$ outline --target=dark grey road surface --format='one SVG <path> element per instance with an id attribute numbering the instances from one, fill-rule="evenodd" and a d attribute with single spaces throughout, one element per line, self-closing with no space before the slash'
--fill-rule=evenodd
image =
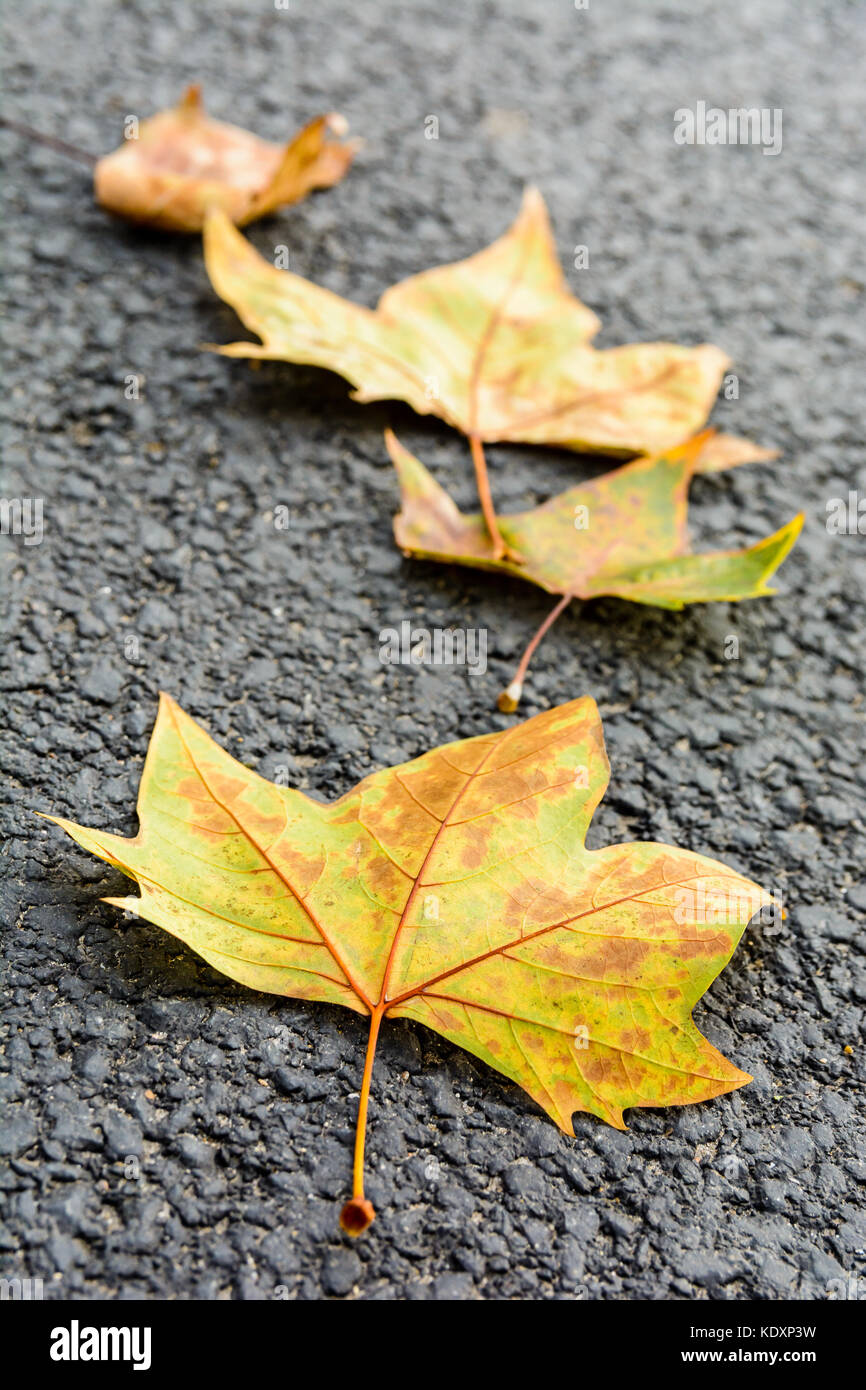
<path id="1" fill-rule="evenodd" d="M 164 3 L 52 3 L 6 7 L 6 114 L 97 152 L 119 143 L 124 116 L 163 108 L 199 78 L 214 112 L 278 139 L 320 110 L 342 110 L 367 147 L 343 185 L 251 229 L 259 249 L 289 246 L 292 269 L 368 304 L 394 279 L 481 248 L 509 224 L 527 180 L 543 189 L 572 286 L 604 318 L 603 344 L 654 338 L 717 342 L 734 357 L 740 398 L 718 403 L 713 422 L 781 447 L 779 461 L 694 483 L 692 525 L 698 546 L 747 544 L 804 509 L 807 526 L 771 600 L 667 614 L 607 600 L 568 613 L 540 650 L 524 713 L 591 692 L 603 711 L 614 776 L 592 842 L 656 837 L 716 856 L 780 892 L 790 911 L 782 930 L 755 926 L 695 1014 L 701 1029 L 756 1080 L 739 1093 L 683 1111 L 633 1112 L 627 1134 L 583 1116 L 565 1139 L 517 1088 L 420 1027 L 390 1025 L 382 1038 L 371 1107 L 369 1188 L 380 1218 L 357 1245 L 339 1235 L 366 1028 L 352 1013 L 256 995 L 228 983 L 164 934 L 98 902 L 122 881 L 30 813 L 37 809 L 134 834 L 136 789 L 160 687 L 171 691 L 231 752 L 259 771 L 333 798 L 370 770 L 508 723 L 491 705 L 549 600 L 528 586 L 402 559 L 390 540 L 397 491 L 381 438 L 390 422 L 466 505 L 475 498 L 464 440 L 400 406 L 354 406 L 341 380 L 309 369 L 222 361 L 199 346 L 240 336 L 239 323 L 208 287 L 198 242 L 128 230 L 91 205 L 87 170 L 3 131 L 9 312 L 4 498 L 43 498 L 43 541 L 5 537 L 4 760 L 14 795 L 5 816 L 7 984 L 2 1275 L 43 1278 L 46 1296 L 188 1298 L 827 1298 L 866 1276 L 865 1164 L 857 1149 L 864 977 L 863 535 L 827 533 L 827 502 L 863 487 L 863 7 L 841 3 L 613 3 L 391 4 Z M 489 630 L 489 672 L 380 666 L 379 630 L 402 621 Z M 783 109 L 783 151 L 674 144 L 674 110 L 697 103 Z M 494 491 L 504 511 L 544 497 L 596 469 L 562 452 L 491 449 Z M 141 378 L 141 400 L 125 399 L 127 377 Z M 589 268 L 573 270 L 575 246 L 589 248 Z M 277 506 L 291 508 L 291 528 L 274 527 Z"/>

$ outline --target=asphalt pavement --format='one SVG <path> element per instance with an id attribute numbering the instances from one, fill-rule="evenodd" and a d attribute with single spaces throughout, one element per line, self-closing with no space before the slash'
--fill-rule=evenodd
<path id="1" fill-rule="evenodd" d="M 590 843 L 650 837 L 716 856 L 781 894 L 787 921 L 753 927 L 694 1015 L 700 1028 L 755 1081 L 741 1091 L 691 1108 L 631 1112 L 624 1134 L 582 1115 L 566 1138 L 517 1087 L 418 1025 L 385 1028 L 374 1073 L 368 1149 L 375 1226 L 356 1244 L 340 1234 L 366 1028 L 356 1014 L 243 991 L 163 933 L 99 903 L 124 881 L 32 813 L 38 810 L 133 835 L 136 789 L 161 687 L 250 767 L 331 799 L 364 775 L 445 741 L 508 726 L 493 704 L 550 600 L 527 584 L 405 559 L 391 541 L 398 491 L 381 436 L 389 424 L 466 507 L 475 500 L 468 450 L 459 434 L 398 404 L 354 405 L 342 379 L 308 368 L 224 360 L 201 347 L 244 335 L 205 277 L 199 241 L 129 229 L 92 205 L 88 168 L 3 130 L 6 289 L 3 498 L 42 500 L 41 534 L 4 536 L 3 763 L 13 788 L 4 808 L 6 986 L 0 1275 L 43 1279 L 47 1298 L 825 1299 L 866 1277 L 863 1135 L 864 578 L 862 377 L 864 356 L 863 7 L 841 3 L 534 3 L 272 5 L 263 0 L 31 3 L 5 10 L 4 114 L 98 154 L 119 144 L 125 116 L 165 108 L 197 79 L 212 112 L 278 140 L 321 111 L 340 110 L 366 145 L 345 182 L 248 230 L 266 256 L 287 245 L 292 270 L 368 305 L 395 279 L 478 250 L 507 228 L 530 181 L 545 194 L 570 285 L 602 318 L 601 346 L 646 339 L 717 343 L 734 358 L 736 398 L 720 398 L 712 422 L 781 449 L 777 461 L 695 481 L 690 521 L 697 549 L 749 544 L 804 510 L 807 524 L 771 599 L 668 613 L 608 599 L 571 607 L 538 651 L 522 714 L 592 693 L 603 714 L 613 777 Z M 550 449 L 491 448 L 493 491 L 502 510 L 522 508 L 600 470 L 598 462 Z M 403 622 L 487 630 L 488 671 L 381 664 L 379 633 Z M 699 103 L 783 111 L 782 146 L 676 144 L 675 112 Z M 831 501 L 845 498 L 848 532 L 827 529 Z"/>

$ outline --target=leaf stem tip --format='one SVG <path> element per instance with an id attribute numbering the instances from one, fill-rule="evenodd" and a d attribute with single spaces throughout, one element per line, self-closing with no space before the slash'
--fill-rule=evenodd
<path id="1" fill-rule="evenodd" d="M 375 1218 L 375 1210 L 369 1199 L 353 1197 L 343 1206 L 340 1217 L 340 1225 L 345 1232 L 354 1238 L 359 1236 L 368 1228 Z"/>
<path id="2" fill-rule="evenodd" d="M 523 687 L 522 681 L 515 679 L 508 687 L 499 694 L 497 701 L 497 705 L 500 711 L 506 713 L 514 713 L 518 706 L 522 695 Z"/>

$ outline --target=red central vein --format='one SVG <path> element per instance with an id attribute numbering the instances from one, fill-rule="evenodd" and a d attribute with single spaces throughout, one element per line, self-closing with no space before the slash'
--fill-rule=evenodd
<path id="1" fill-rule="evenodd" d="M 500 300 L 494 306 L 478 344 L 467 389 L 469 412 L 469 427 L 468 434 L 477 434 L 478 389 L 485 356 L 491 341 L 503 317 L 508 300 L 522 277 L 532 246 L 529 241 L 523 253 L 519 256 L 515 269 Z"/>
<path id="2" fill-rule="evenodd" d="M 444 831 L 452 824 L 451 817 L 471 784 L 483 771 L 489 760 L 497 750 L 501 749 L 511 736 L 520 726 L 516 725 L 491 743 L 490 749 L 486 752 L 477 766 L 471 773 L 465 775 L 465 780 L 440 823 L 417 874 L 395 931 L 385 968 L 379 1002 L 379 1008 L 389 1002 L 387 996 L 387 989 L 400 935 L 412 906 L 421 887 L 424 873 Z"/>

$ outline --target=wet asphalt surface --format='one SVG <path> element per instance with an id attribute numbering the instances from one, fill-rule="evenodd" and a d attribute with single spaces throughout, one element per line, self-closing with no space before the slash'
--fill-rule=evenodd
<path id="1" fill-rule="evenodd" d="M 389 423 L 466 506 L 474 500 L 467 450 L 459 435 L 398 405 L 355 406 L 339 378 L 305 368 L 224 361 L 199 346 L 243 335 L 208 285 L 197 239 L 168 239 L 118 225 L 91 204 L 87 169 L 5 132 L 6 346 L 3 497 L 43 499 L 42 543 L 3 536 L 5 847 L 2 1275 L 42 1278 L 50 1298 L 823 1299 L 866 1270 L 862 1113 L 864 725 L 863 719 L 864 535 L 827 532 L 827 503 L 863 486 L 863 9 L 852 5 L 547 3 L 405 6 L 371 0 L 277 10 L 267 3 L 82 4 L 31 3 L 5 13 L 5 114 L 99 153 L 119 143 L 125 114 L 149 115 L 198 78 L 213 112 L 278 139 L 321 110 L 340 109 L 367 146 L 344 184 L 250 229 L 265 255 L 287 244 L 294 270 L 370 305 L 393 279 L 475 251 L 506 228 L 530 179 L 545 193 L 571 285 L 603 318 L 602 345 L 652 338 L 717 342 L 735 359 L 739 398 L 719 401 L 712 422 L 781 448 L 777 462 L 695 481 L 691 520 L 697 548 L 749 543 L 804 510 L 807 525 L 771 599 L 669 614 L 609 600 L 573 607 L 540 648 L 522 713 L 593 693 L 604 717 L 613 778 L 590 839 L 661 838 L 717 857 L 779 892 L 790 913 L 782 928 L 754 925 L 694 1016 L 713 1042 L 756 1079 L 740 1092 L 685 1110 L 633 1111 L 626 1134 L 581 1115 L 566 1139 L 520 1090 L 428 1031 L 400 1022 L 384 1029 L 374 1076 L 368 1147 L 376 1225 L 355 1245 L 340 1234 L 366 1028 L 358 1015 L 244 992 L 161 932 L 98 902 L 123 880 L 31 814 L 39 809 L 131 835 L 137 785 L 160 687 L 168 690 L 239 759 L 322 797 L 338 796 L 370 770 L 511 722 L 492 706 L 549 600 L 528 585 L 403 559 L 390 539 L 397 494 L 381 435 Z M 380 665 L 379 630 L 402 622 L 487 629 L 488 672 Z M 672 112 L 697 101 L 783 109 L 783 150 L 675 145 Z M 599 469 L 557 450 L 490 449 L 494 493 L 503 511 L 526 506 Z M 572 270 L 576 246 L 588 247 L 589 267 Z"/>

